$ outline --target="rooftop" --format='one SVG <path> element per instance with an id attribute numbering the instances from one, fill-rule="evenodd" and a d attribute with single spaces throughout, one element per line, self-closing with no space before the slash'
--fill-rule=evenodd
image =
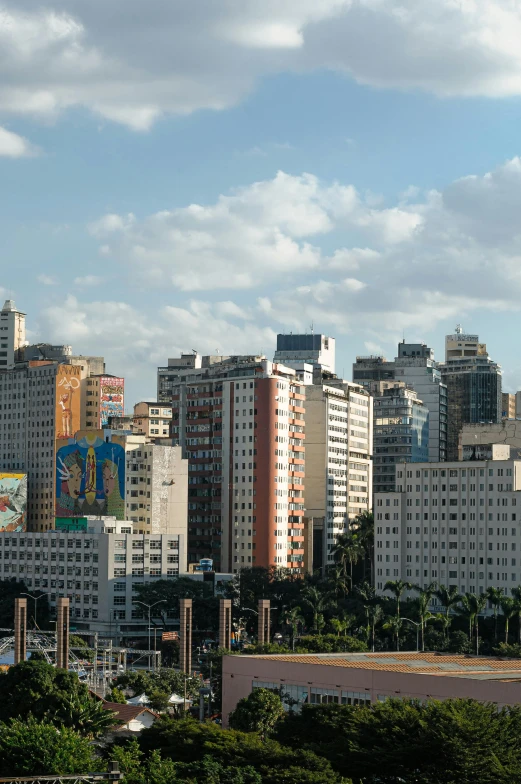
<path id="1" fill-rule="evenodd" d="M 408 673 L 449 676 L 487 680 L 521 681 L 521 660 L 478 656 L 445 654 L 433 652 L 388 652 L 390 653 L 305 654 L 259 655 L 250 657 L 254 659 L 267 659 L 296 664 L 316 665 Z"/>

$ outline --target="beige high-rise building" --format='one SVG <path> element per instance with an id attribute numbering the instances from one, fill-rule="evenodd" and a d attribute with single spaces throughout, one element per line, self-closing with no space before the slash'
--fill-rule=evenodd
<path id="1" fill-rule="evenodd" d="M 13 367 L 18 358 L 18 354 L 20 350 L 26 344 L 25 321 L 25 314 L 17 310 L 13 300 L 6 300 L 0 314 L 0 369 L 8 369 Z"/>
<path id="2" fill-rule="evenodd" d="M 150 402 L 141 402 L 134 405 L 134 415 L 133 428 L 135 433 L 142 433 L 153 438 L 164 438 L 170 436 L 170 429 L 172 421 L 172 406 L 164 403 Z"/>
<path id="3" fill-rule="evenodd" d="M 508 393 L 502 393 L 502 419 L 516 419 L 516 395 Z"/>

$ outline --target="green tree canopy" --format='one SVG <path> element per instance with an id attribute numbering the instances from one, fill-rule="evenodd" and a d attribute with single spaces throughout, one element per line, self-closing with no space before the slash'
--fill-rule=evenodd
<path id="1" fill-rule="evenodd" d="M 263 737 L 272 733 L 278 722 L 284 717 L 284 710 L 281 697 L 268 689 L 262 688 L 255 688 L 248 696 L 240 700 L 235 709 L 229 716 L 229 723 L 231 728 L 245 732 L 257 732 Z"/>

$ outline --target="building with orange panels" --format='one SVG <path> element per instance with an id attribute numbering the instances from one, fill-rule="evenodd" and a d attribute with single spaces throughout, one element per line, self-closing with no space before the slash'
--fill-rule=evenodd
<path id="1" fill-rule="evenodd" d="M 240 699 L 248 696 L 254 688 L 266 688 L 281 694 L 285 708 L 299 711 L 302 705 L 331 703 L 353 705 L 367 705 L 393 698 L 437 699 L 467 698 L 496 703 L 499 707 L 521 703 L 521 661 L 490 657 L 419 652 L 353 653 L 253 656 L 224 656 L 223 661 L 223 719 L 226 726 L 228 717 Z"/>
<path id="2" fill-rule="evenodd" d="M 264 356 L 203 357 L 193 354 L 169 360 L 168 367 L 158 369 L 158 402 L 172 405 L 172 439 L 183 447 L 183 454 L 189 461 L 188 558 L 192 564 L 203 558 L 212 558 L 217 571 L 236 571 L 250 565 L 287 567 L 298 573 L 303 571 L 304 551 L 303 542 L 305 435 L 305 393 L 295 370 L 267 361 Z"/>

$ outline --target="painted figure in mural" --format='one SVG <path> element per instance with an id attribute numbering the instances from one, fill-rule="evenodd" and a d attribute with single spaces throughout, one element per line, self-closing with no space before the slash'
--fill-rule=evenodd
<path id="1" fill-rule="evenodd" d="M 26 530 L 27 480 L 26 474 L 0 474 L 0 532 L 18 531 L 22 531 Z"/>
<path id="2" fill-rule="evenodd" d="M 80 506 L 79 501 L 83 476 L 83 458 L 79 450 L 78 449 L 66 455 L 63 459 L 58 455 L 58 475 L 60 482 L 59 494 L 57 494 L 56 516 L 74 516 L 80 514 Z"/>
<path id="3" fill-rule="evenodd" d="M 70 439 L 68 443 L 58 449 L 57 457 L 58 463 L 57 467 L 62 476 L 62 483 L 57 483 L 56 494 L 56 516 L 63 517 L 113 515 L 120 519 L 124 519 L 125 503 L 124 475 L 125 471 L 125 454 L 123 448 L 117 444 L 107 443 L 94 432 L 77 439 Z M 70 482 L 68 478 L 72 472 L 76 473 L 74 466 L 79 461 L 81 465 L 79 481 L 74 487 L 74 493 L 69 492 Z"/>
<path id="4" fill-rule="evenodd" d="M 71 434 L 72 413 L 71 402 L 71 394 L 68 392 L 61 394 L 58 405 L 61 409 L 62 413 L 61 419 L 62 423 L 62 435 L 68 438 Z"/>

